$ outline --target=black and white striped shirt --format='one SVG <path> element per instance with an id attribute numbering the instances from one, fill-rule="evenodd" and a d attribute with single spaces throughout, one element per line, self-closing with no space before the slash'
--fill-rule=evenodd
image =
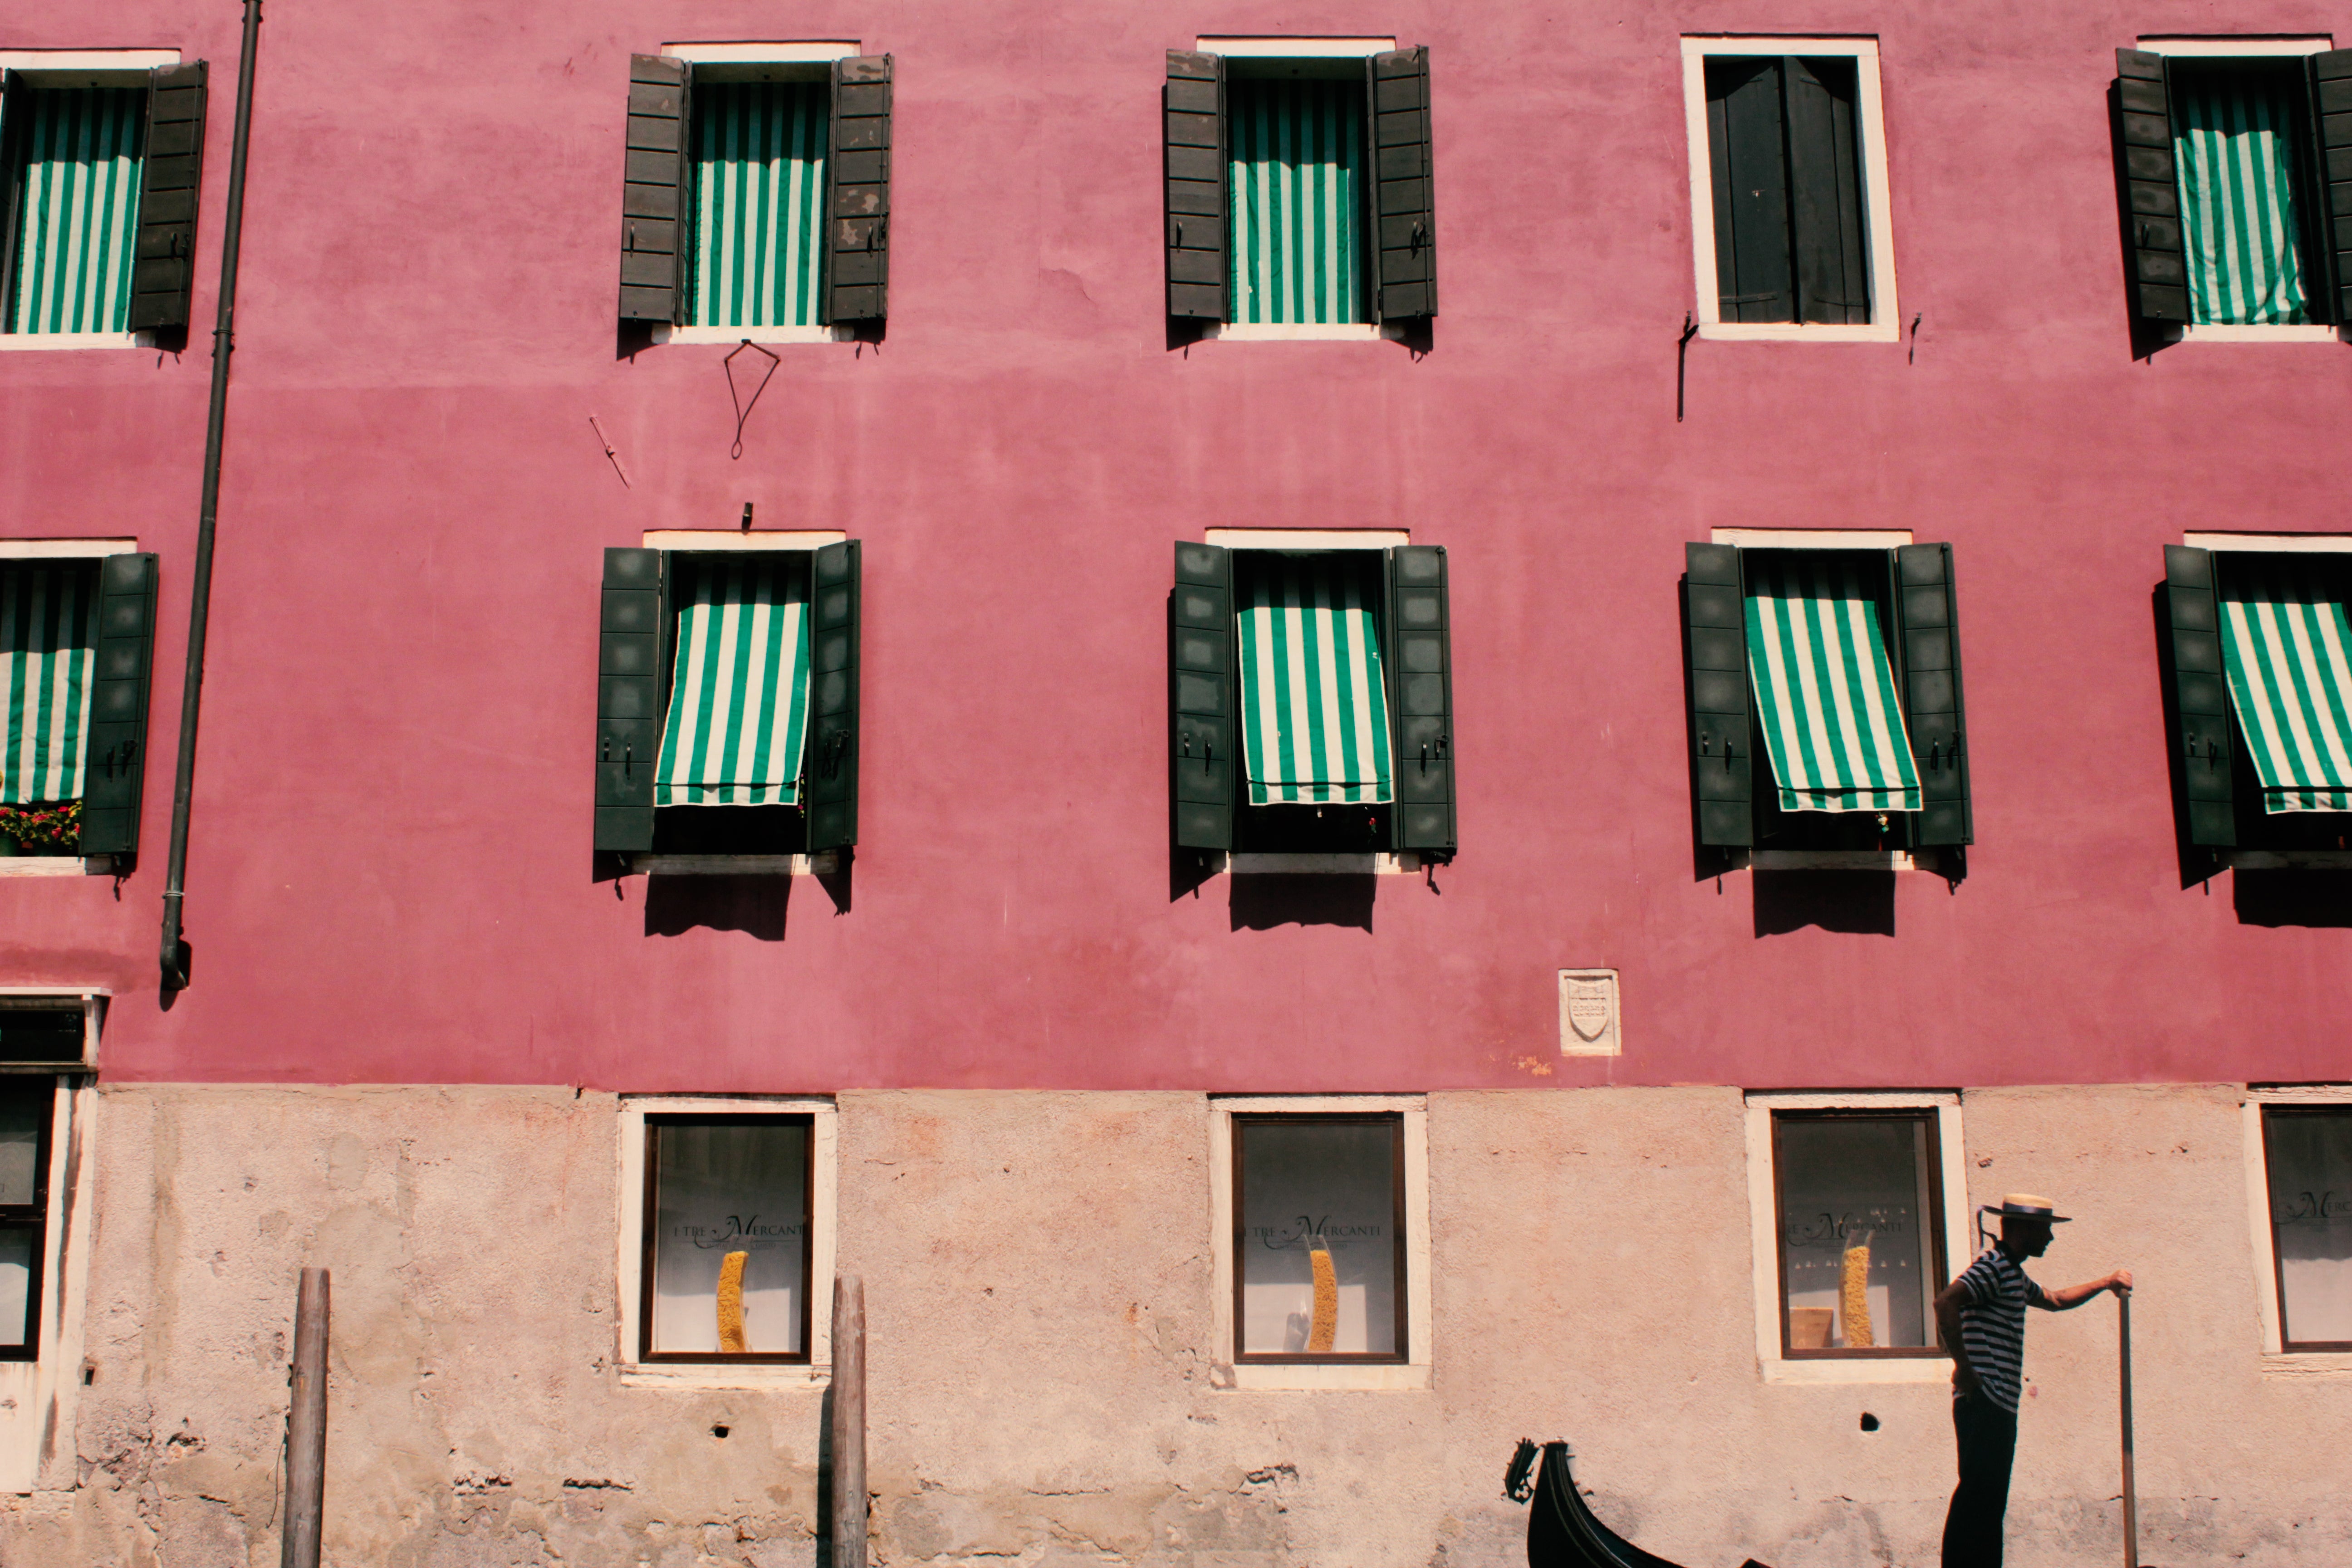
<path id="1" fill-rule="evenodd" d="M 2015 1414 L 2021 1398 L 2024 1309 L 2029 1305 L 2055 1310 L 2055 1304 L 1998 1245 L 1985 1251 L 1958 1279 L 1969 1297 L 1960 1309 L 1962 1340 L 1985 1396 L 2000 1407 Z"/>

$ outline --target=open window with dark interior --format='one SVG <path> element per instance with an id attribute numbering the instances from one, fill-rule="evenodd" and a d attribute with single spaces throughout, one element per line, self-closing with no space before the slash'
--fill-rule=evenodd
<path id="1" fill-rule="evenodd" d="M 1887 852 L 1969 844 L 1972 839 L 1951 548 L 1941 544 L 1860 549 L 1786 549 L 1695 543 L 1686 547 L 1685 623 L 1691 684 L 1691 752 L 1699 844 L 1724 849 Z"/>
<path id="2" fill-rule="evenodd" d="M 2168 546 L 2166 591 L 2170 634 L 2166 652 L 2173 784 L 2189 845 L 2235 865 L 2265 868 L 2352 868 L 2352 628 L 2347 622 L 2347 595 L 2352 595 L 2352 553 L 2235 551 Z"/>

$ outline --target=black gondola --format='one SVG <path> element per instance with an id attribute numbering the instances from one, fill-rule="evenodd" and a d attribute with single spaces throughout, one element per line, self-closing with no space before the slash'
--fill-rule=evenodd
<path id="1" fill-rule="evenodd" d="M 1506 1474 L 1505 1491 L 1514 1500 L 1532 1503 L 1528 1539 L 1528 1568 L 1678 1568 L 1675 1564 L 1640 1549 L 1612 1531 L 1592 1514 L 1574 1483 L 1570 1468 L 1571 1450 L 1564 1440 L 1542 1445 L 1540 1470 L 1537 1470 L 1538 1444 L 1522 1438 Z M 1767 1568 L 1751 1557 L 1741 1568 Z"/>

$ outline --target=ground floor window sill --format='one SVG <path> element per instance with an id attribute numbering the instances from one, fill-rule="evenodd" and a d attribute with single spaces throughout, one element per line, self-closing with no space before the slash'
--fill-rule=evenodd
<path id="1" fill-rule="evenodd" d="M 1425 1390 L 1432 1386 L 1430 1363 L 1388 1363 L 1356 1365 L 1324 1363 L 1247 1363 L 1216 1366 L 1213 1372 L 1213 1385 L 1223 1391 L 1331 1391 L 1403 1392 Z"/>
<path id="2" fill-rule="evenodd" d="M 2332 1381 L 2352 1381 L 2352 1352 L 2292 1352 L 2266 1353 L 2263 1358 L 2261 1374 L 2266 1380 L 2319 1379 Z"/>
<path id="3" fill-rule="evenodd" d="M 665 1388 L 684 1391 L 771 1391 L 823 1390 L 830 1385 L 830 1366 L 772 1363 L 736 1367 L 715 1363 L 627 1363 L 619 1368 L 622 1387 Z"/>

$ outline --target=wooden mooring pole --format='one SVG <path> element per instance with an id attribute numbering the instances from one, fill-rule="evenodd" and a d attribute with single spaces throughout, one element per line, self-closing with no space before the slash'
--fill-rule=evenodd
<path id="1" fill-rule="evenodd" d="M 2121 1456 L 2125 1568 L 2140 1568 L 2137 1549 L 2132 1379 L 2131 1301 L 2128 1290 L 2118 1292 L 2119 1310 Z"/>
<path id="2" fill-rule="evenodd" d="M 831 1568 L 867 1568 L 867 1504 L 866 1418 L 865 1306 L 861 1277 L 851 1275 L 836 1277 L 832 1321 L 832 1384 L 831 1449 L 833 1458 L 832 1524 L 833 1549 Z"/>
<path id="3" fill-rule="evenodd" d="M 286 1456 L 288 1495 L 281 1540 L 281 1568 L 320 1568 L 326 1429 L 327 1363 L 330 1313 L 330 1270 L 307 1267 L 301 1270 L 298 1300 Z"/>

